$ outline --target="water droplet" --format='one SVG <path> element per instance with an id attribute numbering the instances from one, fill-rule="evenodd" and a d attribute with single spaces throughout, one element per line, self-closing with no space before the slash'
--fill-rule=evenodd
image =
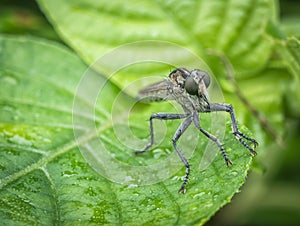
<path id="1" fill-rule="evenodd" d="M 125 183 L 135 180 L 130 176 L 126 176 L 124 179 L 124 183 Z"/>
<path id="2" fill-rule="evenodd" d="M 31 146 L 32 144 L 32 142 L 17 134 L 13 135 L 15 136 L 9 138 L 8 141 L 12 142 L 10 143 L 15 143 L 20 145 L 24 145 Z"/>
<path id="3" fill-rule="evenodd" d="M 206 207 L 210 207 L 214 205 L 212 203 L 208 203 L 204 206 Z"/>
<path id="4" fill-rule="evenodd" d="M 234 177 L 238 175 L 238 172 L 236 171 L 232 171 L 231 170 L 230 175 L 234 176 Z"/>
<path id="5" fill-rule="evenodd" d="M 214 200 L 217 200 L 219 197 L 218 193 L 217 195 L 216 193 L 213 197 Z"/>
<path id="6" fill-rule="evenodd" d="M 206 193 L 205 192 L 201 192 L 199 193 L 194 195 L 193 197 L 194 199 L 197 198 L 204 196 Z"/>
<path id="7" fill-rule="evenodd" d="M 179 176 L 175 176 L 170 180 L 174 180 L 177 181 L 181 180 L 181 177 Z"/>
<path id="8" fill-rule="evenodd" d="M 154 157 L 155 159 L 159 159 L 163 154 L 163 150 L 161 149 L 157 149 L 153 150 Z"/>
<path id="9" fill-rule="evenodd" d="M 67 171 L 63 171 L 61 175 L 64 177 L 70 177 L 78 174 L 75 172 L 71 172 L 73 171 L 65 170 Z"/>
<path id="10" fill-rule="evenodd" d="M 138 197 L 140 194 L 136 192 L 135 193 L 134 191 L 133 196 Z"/>
<path id="11" fill-rule="evenodd" d="M 169 154 L 173 151 L 171 150 L 167 148 L 166 147 L 165 151 L 168 155 Z"/>
<path id="12" fill-rule="evenodd" d="M 10 72 L 2 72 L 4 73 L 0 74 L 0 83 L 3 85 L 16 85 L 18 84 L 18 80 L 17 77 Z"/>
<path id="13" fill-rule="evenodd" d="M 129 185 L 128 186 L 129 190 L 131 188 L 135 188 L 139 186 L 136 184 L 131 184 Z"/>

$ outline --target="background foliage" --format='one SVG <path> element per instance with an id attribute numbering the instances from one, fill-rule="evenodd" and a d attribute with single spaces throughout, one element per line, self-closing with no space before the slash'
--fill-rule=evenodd
<path id="1" fill-rule="evenodd" d="M 134 7 L 130 5 L 124 7 L 122 2 L 102 8 L 103 3 L 99 2 L 91 9 L 88 1 L 77 1 L 63 2 L 38 0 L 38 4 L 33 1 L 1 1 L 0 6 L 0 33 L 6 34 L 35 36 L 59 42 L 73 49 L 80 58 L 88 64 L 93 62 L 99 55 L 113 47 L 127 42 L 150 38 L 175 42 L 191 49 L 208 63 L 222 86 L 226 102 L 232 103 L 238 111 L 239 122 L 246 124 L 254 133 L 260 144 L 259 155 L 255 160 L 254 168 L 257 173 L 251 173 L 240 194 L 236 195 L 231 203 L 221 210 L 208 224 L 213 225 L 225 224 L 232 225 L 254 224 L 291 225 L 300 222 L 299 214 L 299 162 L 300 108 L 299 76 L 300 72 L 299 38 L 300 32 L 300 7 L 297 1 L 254 1 L 257 5 L 250 1 L 233 1 L 224 12 L 224 1 L 207 1 L 203 6 L 202 18 L 194 22 L 193 6 L 185 10 L 179 10 L 188 6 L 167 2 L 160 5 L 151 4 L 138 6 L 140 11 L 130 11 Z M 18 200 L 35 200 L 34 205 L 42 206 L 46 201 L 59 200 L 61 203 L 52 203 L 43 208 L 46 213 L 36 213 L 48 217 L 37 223 L 45 225 L 60 215 L 61 222 L 74 223 L 78 214 L 87 219 L 94 219 L 94 223 L 107 221 L 111 222 L 121 217 L 113 215 L 122 212 L 113 204 L 116 197 L 104 196 L 101 203 L 90 200 L 110 190 L 108 181 L 100 181 L 96 173 L 88 169 L 76 150 L 68 152 L 56 161 L 51 162 L 45 169 L 42 156 L 48 156 L 42 151 L 52 149 L 47 142 L 54 137 L 50 135 L 56 132 L 61 138 L 56 144 L 72 140 L 72 129 L 65 126 L 61 131 L 54 128 L 62 121 L 71 126 L 67 103 L 71 105 L 71 98 L 65 93 L 72 92 L 79 79 L 62 77 L 61 99 L 45 97 L 49 103 L 53 102 L 64 114 L 59 115 L 60 121 L 55 121 L 55 112 L 42 112 L 42 104 L 35 106 L 44 118 L 40 124 L 30 128 L 25 125 L 8 127 L 4 122 L 11 120 L 17 123 L 28 121 L 34 122 L 35 115 L 18 115 L 13 118 L 6 112 L 29 111 L 9 102 L 9 97 L 18 96 L 29 97 L 33 100 L 41 100 L 39 95 L 35 96 L 7 88 L 3 89 L 3 84 L 11 84 L 16 80 L 9 80 L 7 76 L 1 83 L 2 112 L 1 125 L 6 132 L 1 138 L 1 166 L 19 165 L 13 170 L 23 172 L 31 169 L 24 167 L 37 162 L 36 168 L 42 167 L 29 176 L 16 181 L 9 189 L 2 191 L 2 198 L 1 210 L 14 209 L 9 218 L 21 222 L 26 222 L 20 214 L 24 209 Z M 68 50 L 51 48 L 32 37 L 32 39 L 40 44 L 26 43 L 28 50 L 39 55 L 43 60 L 43 52 L 52 52 L 58 58 L 69 59 L 71 65 L 79 65 L 73 68 L 55 68 L 65 72 L 70 76 L 81 75 L 85 68 L 84 63 Z M 23 81 L 23 75 L 27 73 L 34 74 L 37 65 L 32 65 L 32 70 L 28 70 L 28 62 L 16 62 L 21 58 L 13 45 L 4 56 L 10 56 L 12 51 L 16 53 L 12 59 L 1 59 L 2 68 L 8 65 L 12 72 L 18 74 L 12 78 L 22 80 L 24 86 L 34 90 L 47 89 L 47 83 L 37 80 L 38 76 L 27 83 Z M 85 24 L 92 18 L 97 17 L 97 21 L 109 21 L 115 26 L 116 14 L 122 19 L 113 32 L 99 33 L 102 23 L 90 23 L 91 27 L 85 27 L 85 31 L 80 30 L 76 18 L 81 18 L 80 23 Z M 218 53 L 222 52 L 228 57 L 234 69 L 236 86 L 226 76 L 226 71 L 218 56 L 208 54 L 211 49 Z M 119 74 L 113 81 L 120 89 L 138 76 L 136 68 Z M 39 142 L 33 141 L 38 148 L 31 151 L 32 156 L 22 157 L 13 145 L 17 140 L 23 149 L 37 134 L 41 136 Z M 127 209 L 133 208 L 133 201 L 127 200 L 132 191 L 123 193 L 123 188 L 116 186 L 113 193 L 121 195 L 117 199 L 127 201 L 122 208 Z M 183 217 L 172 216 L 177 211 L 171 211 L 155 218 L 159 223 L 163 219 L 169 223 L 176 218 L 179 225 L 187 220 Z M 225 203 L 217 203 L 204 218 L 198 217 L 195 222 L 205 222 L 217 209 L 228 201 L 233 194 L 229 194 Z M 164 71 L 168 72 L 168 68 L 142 68 L 144 74 L 148 76 Z M 45 57 L 45 62 L 38 67 L 48 68 L 45 72 L 53 73 L 55 63 Z M 63 184 L 59 181 L 66 177 L 51 177 L 52 174 L 69 176 L 66 187 L 53 188 L 54 184 Z M 141 202 L 147 211 L 151 213 L 151 205 L 156 207 L 165 203 L 155 203 L 155 198 L 143 204 L 141 196 Z M 36 191 L 29 190 L 38 187 L 40 193 L 45 194 L 43 199 L 39 200 L 35 197 L 24 197 L 29 194 L 34 195 Z M 89 206 L 79 206 L 79 199 L 84 198 L 94 212 L 94 216 L 90 217 Z M 142 193 L 166 191 L 159 184 Z M 245 175 L 241 174 L 234 189 L 239 188 Z M 123 219 L 129 220 L 135 214 L 124 213 Z M 167 180 L 168 187 L 175 189 L 177 184 Z M 73 197 L 78 191 L 87 193 L 82 197 Z M 249 160 L 246 156 L 243 161 L 245 171 Z M 82 174 L 69 177 L 74 169 Z M 137 23 L 144 24 L 145 28 L 136 30 Z M 75 181 L 81 181 L 81 190 L 76 187 Z M 50 78 L 49 84 L 55 83 L 58 78 Z M 1 180 L 1 189 L 9 181 Z M 104 68 L 96 68 L 99 72 L 105 75 Z M 49 192 L 49 187 L 63 192 Z M 183 204 L 184 200 L 180 197 L 175 202 Z M 242 169 L 234 168 L 231 170 L 246 173 Z M 63 153 L 63 147 L 52 153 Z M 57 165 L 66 167 L 62 173 Z M 2 168 L 2 178 L 5 178 L 5 168 Z M 101 192 L 93 190 L 98 186 L 102 188 Z M 27 223 L 38 222 L 33 217 Z M 241 99 L 241 95 L 247 98 L 246 103 Z M 30 209 L 24 214 L 31 217 Z M 20 63 L 25 65 L 23 69 L 18 68 Z M 43 51 L 35 50 L 37 44 Z M 16 38 L 16 42 L 28 42 Z M 18 67 L 12 65 L 14 58 Z M 49 123 L 55 126 L 49 130 Z M 28 140 L 19 138 L 26 135 Z M 21 187 L 30 183 L 31 187 Z M 51 198 L 53 194 L 61 196 Z M 190 196 L 197 195 L 191 191 Z M 198 202 L 194 208 L 202 204 Z M 19 133 L 20 137 L 12 136 Z M 68 163 L 67 159 L 74 159 Z M 66 214 L 63 210 L 70 210 Z M 156 32 L 153 37 L 153 28 Z M 143 115 L 148 115 L 147 110 Z"/>

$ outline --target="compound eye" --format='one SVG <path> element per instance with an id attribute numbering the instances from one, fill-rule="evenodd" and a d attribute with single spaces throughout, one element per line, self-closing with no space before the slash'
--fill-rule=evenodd
<path id="1" fill-rule="evenodd" d="M 208 88 L 210 84 L 210 77 L 206 72 L 203 77 L 204 85 L 205 83 L 206 88 Z"/>
<path id="2" fill-rule="evenodd" d="M 191 95 L 198 95 L 198 85 L 194 80 L 192 77 L 187 77 L 186 81 L 185 82 L 185 89 L 187 92 L 188 93 Z"/>

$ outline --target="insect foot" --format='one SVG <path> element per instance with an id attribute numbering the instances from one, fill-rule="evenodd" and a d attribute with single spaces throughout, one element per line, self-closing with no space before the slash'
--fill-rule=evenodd
<path id="1" fill-rule="evenodd" d="M 245 142 L 248 141 L 252 143 L 255 149 L 258 146 L 258 142 L 254 139 L 246 136 L 246 135 L 239 131 L 235 131 L 237 132 L 233 132 L 233 133 L 236 138 L 243 146 L 249 150 L 251 155 L 254 156 L 258 155 L 257 154 L 255 150 L 254 152 L 254 149 Z"/>
<path id="2" fill-rule="evenodd" d="M 182 185 L 178 192 L 183 194 L 186 193 L 186 188 L 185 188 L 189 178 L 190 170 L 190 166 L 187 162 L 186 167 L 186 174 L 183 181 Z"/>

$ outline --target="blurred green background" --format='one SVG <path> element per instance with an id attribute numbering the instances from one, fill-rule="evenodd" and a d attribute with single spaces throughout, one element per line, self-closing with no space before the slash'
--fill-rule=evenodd
<path id="1" fill-rule="evenodd" d="M 265 166 L 265 171 L 262 175 L 254 172 L 250 173 L 247 181 L 242 188 L 242 192 L 236 195 L 230 204 L 221 209 L 211 220 L 207 225 L 296 225 L 300 225 L 300 115 L 290 110 L 284 104 L 285 109 L 284 122 L 284 134 L 283 139 L 286 146 L 281 148 L 274 144 L 269 147 L 263 162 Z M 300 34 L 300 1 L 294 0 L 279 0 L 280 12 L 280 25 L 282 30 L 289 36 L 293 35 L 299 38 Z M 293 96 L 288 96 L 284 97 L 288 99 L 293 99 Z M 298 103 L 296 108 L 300 109 L 300 103 Z"/>
<path id="2" fill-rule="evenodd" d="M 294 112 L 289 107 L 284 105 L 285 109 L 284 116 L 284 132 L 283 139 L 285 143 L 285 147 L 279 147 L 275 142 L 269 146 L 263 159 L 261 160 L 263 164 L 263 173 L 251 172 L 248 177 L 247 183 L 241 188 L 241 192 L 235 196 L 231 203 L 227 205 L 216 214 L 207 224 L 211 226 L 216 225 L 300 225 L 300 115 Z M 45 17 L 34 0 L 1 0 L 0 5 L 0 33 L 38 36 L 64 43 L 59 37 Z M 279 0 L 280 12 L 280 25 L 282 30 L 287 36 L 292 35 L 300 37 L 300 2 L 296 0 Z M 286 95 L 285 98 L 292 100 L 293 96 Z"/>

